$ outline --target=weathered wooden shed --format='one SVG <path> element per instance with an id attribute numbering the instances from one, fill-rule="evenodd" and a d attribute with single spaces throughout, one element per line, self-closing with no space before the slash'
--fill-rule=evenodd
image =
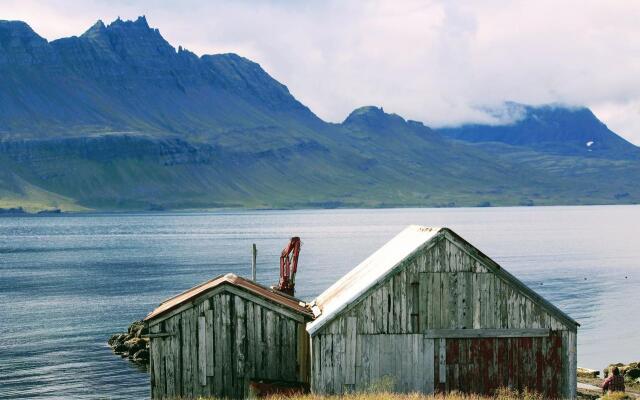
<path id="1" fill-rule="evenodd" d="M 311 385 L 315 393 L 338 394 L 366 389 L 376 385 L 399 392 L 461 391 L 488 394 L 500 387 L 527 388 L 541 392 L 548 398 L 575 398 L 576 380 L 576 337 L 578 324 L 572 319 L 518 280 L 481 252 L 449 229 L 410 226 L 321 294 L 312 304 L 316 319 L 306 326 L 312 341 Z"/>
<path id="2" fill-rule="evenodd" d="M 304 326 L 313 316 L 299 300 L 232 274 L 227 274 L 213 279 L 165 301 L 144 319 L 149 328 L 150 346 L 150 369 L 152 398 L 189 398 L 201 396 L 212 396 L 236 398 L 246 398 L 250 381 L 309 382 L 309 337 Z"/>

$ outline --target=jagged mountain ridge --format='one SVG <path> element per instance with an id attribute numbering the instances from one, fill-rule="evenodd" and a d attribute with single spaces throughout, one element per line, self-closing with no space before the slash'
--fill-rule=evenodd
<path id="1" fill-rule="evenodd" d="M 199 57 L 181 48 L 177 50 L 164 40 L 158 31 L 149 27 L 144 16 L 135 21 L 117 20 L 107 26 L 99 22 L 81 36 L 55 40 L 49 43 L 34 32 L 24 23 L 0 22 L 0 70 L 7 79 L 0 81 L 0 129 L 4 135 L 41 138 L 115 132 L 143 132 L 149 135 L 176 134 L 189 136 L 192 140 L 219 141 L 232 140 L 236 130 L 253 130 L 274 135 L 284 119 L 307 136 L 315 132 L 308 132 L 307 126 L 320 123 L 316 116 L 290 94 L 286 87 L 272 78 L 257 64 L 234 54 L 224 54 Z M 289 134 L 278 139 L 291 139 Z"/>
<path id="2" fill-rule="evenodd" d="M 198 56 L 182 48 L 174 49 L 142 16 L 135 21 L 117 20 L 107 25 L 99 21 L 82 35 L 47 42 L 22 22 L 0 21 L 0 130 L 0 206 L 25 204 L 32 209 L 56 206 L 71 209 L 118 209 L 236 207 L 349 207 L 544 204 L 583 204 L 638 201 L 640 191 L 628 176 L 637 173 L 636 163 L 612 161 L 610 152 L 597 160 L 574 154 L 557 154 L 538 147 L 502 141 L 499 155 L 476 141 L 452 140 L 449 134 L 371 106 L 355 110 L 340 124 L 325 123 L 254 62 L 233 54 Z M 615 167 L 616 179 L 600 179 Z M 585 172 L 577 174 L 570 171 L 578 164 Z"/>

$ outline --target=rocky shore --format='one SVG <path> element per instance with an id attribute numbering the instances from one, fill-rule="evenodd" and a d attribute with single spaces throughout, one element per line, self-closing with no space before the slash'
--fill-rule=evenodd
<path id="1" fill-rule="evenodd" d="M 624 398 L 631 399 L 640 398 L 640 362 L 632 362 L 627 364 L 619 363 L 610 364 L 601 371 L 582 368 L 578 368 L 577 374 L 578 388 L 578 399 L 596 399 L 601 398 L 602 391 L 601 386 L 604 380 L 608 375 L 610 370 L 614 367 L 617 366 L 625 379 L 626 393 L 626 397 L 620 397 L 620 399 Z"/>
<path id="2" fill-rule="evenodd" d="M 604 376 L 608 376 L 610 370 L 615 367 L 619 368 L 621 374 L 623 374 L 627 383 L 640 384 L 640 362 L 632 362 L 628 364 L 619 363 L 611 364 L 603 370 Z"/>
<path id="3" fill-rule="evenodd" d="M 134 321 L 128 328 L 126 333 L 113 334 L 108 341 L 109 346 L 111 347 L 115 354 L 119 355 L 124 358 L 126 357 L 131 361 L 143 365 L 147 365 L 149 362 L 149 339 L 142 336 L 148 333 L 142 321 Z"/>

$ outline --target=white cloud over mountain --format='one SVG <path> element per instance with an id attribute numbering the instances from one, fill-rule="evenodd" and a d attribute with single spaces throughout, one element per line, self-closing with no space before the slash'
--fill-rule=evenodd
<path id="1" fill-rule="evenodd" d="M 640 2 L 628 1 L 609 2 L 585 0 L 550 1 L 373 1 L 369 2 L 336 0 L 301 2 L 279 0 L 267 1 L 171 1 L 89 0 L 81 3 L 69 0 L 2 0 L 0 4 L 0 18 L 24 20 L 47 39 L 80 34 L 99 18 L 107 22 L 119 17 L 133 19 L 142 14 L 175 46 L 181 45 L 199 54 L 234 52 L 258 62 L 277 79 L 286 84 L 294 95 L 325 120 L 340 121 L 357 106 L 369 104 L 384 106 L 386 110 L 435 126 L 496 120 L 484 110 L 494 108 L 507 100 L 532 104 L 555 102 L 588 106 L 615 131 L 640 145 Z"/>

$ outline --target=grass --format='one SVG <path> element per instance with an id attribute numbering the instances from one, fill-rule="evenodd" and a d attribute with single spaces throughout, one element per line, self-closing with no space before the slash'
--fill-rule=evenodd
<path id="1" fill-rule="evenodd" d="M 0 158 L 0 207 L 5 209 L 21 207 L 26 211 L 31 213 L 44 210 L 59 209 L 63 211 L 88 211 L 88 209 L 79 205 L 72 199 L 41 188 L 30 183 L 11 172 L 9 168 L 2 163 Z"/>
<path id="2" fill-rule="evenodd" d="M 527 392 L 519 394 L 509 390 L 501 390 L 493 396 L 484 396 L 472 394 L 455 393 L 427 395 L 418 393 L 408 394 L 399 394 L 387 392 L 369 392 L 340 396 L 332 396 L 306 395 L 290 397 L 282 396 L 273 396 L 268 398 L 271 400 L 543 400 L 543 396 L 531 392 Z"/>
<path id="3" fill-rule="evenodd" d="M 623 400 L 632 399 L 634 398 L 624 393 L 616 392 L 614 393 L 608 394 L 602 397 L 601 400 Z"/>
<path id="4" fill-rule="evenodd" d="M 336 208 L 426 207 L 592 204 L 631 203 L 640 201 L 640 181 L 634 179 L 640 172 L 640 164 L 625 160 L 619 161 L 560 157 L 532 152 L 478 153 L 478 148 L 457 143 L 443 147 L 432 143 L 425 144 L 401 145 L 387 149 L 385 140 L 363 153 L 353 154 L 341 148 L 298 148 L 295 143 L 286 144 L 267 135 L 264 140 L 266 154 L 253 148 L 240 151 L 233 145 L 214 150 L 202 144 L 167 144 L 161 140 L 118 136 L 93 138 L 88 142 L 78 139 L 39 141 L 30 146 L 16 147 L 10 156 L 0 151 L 0 208 L 21 206 L 30 212 L 60 207 L 63 211 L 164 209 L 171 210 L 219 208 Z M 414 159 L 417 150 L 431 156 Z M 245 134 L 244 143 L 255 144 L 255 138 L 247 142 Z"/>
<path id="5" fill-rule="evenodd" d="M 5 209 L 22 207 L 26 211 L 30 213 L 46 210 L 59 209 L 66 212 L 71 211 L 76 212 L 91 211 L 87 208 L 77 204 L 71 199 L 30 186 L 21 194 L 12 193 L 0 190 L 0 207 Z"/>
<path id="6" fill-rule="evenodd" d="M 348 394 L 340 396 L 335 395 L 329 396 L 311 394 L 301 395 L 274 395 L 266 398 L 269 400 L 544 400 L 543 396 L 537 393 L 526 391 L 520 393 L 504 388 L 498 390 L 494 396 L 486 396 L 474 394 L 466 394 L 454 392 L 428 395 L 419 393 L 403 394 L 394 393 L 386 391 L 369 391 L 361 393 Z M 216 400 L 212 398 L 201 398 L 198 400 Z M 623 400 L 617 398 L 614 400 Z"/>

